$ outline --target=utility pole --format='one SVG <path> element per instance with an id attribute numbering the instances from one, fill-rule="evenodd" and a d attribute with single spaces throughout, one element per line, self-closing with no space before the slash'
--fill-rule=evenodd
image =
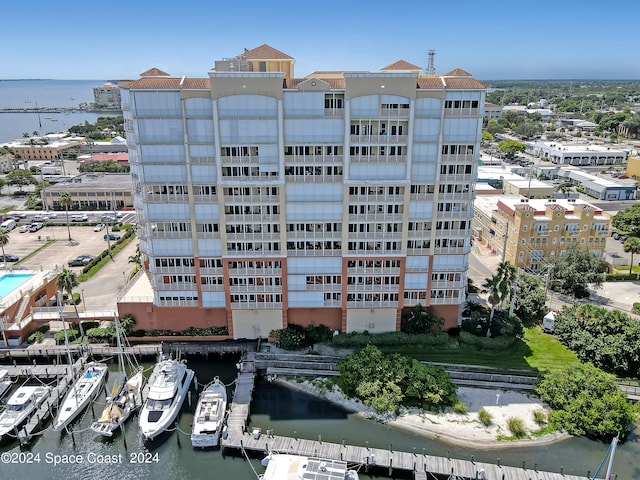
<path id="1" fill-rule="evenodd" d="M 510 318 L 513 314 L 515 307 L 515 303 L 516 297 L 520 289 L 519 290 L 518 282 L 518 278 L 516 275 L 516 277 L 513 287 L 512 285 L 511 299 L 509 311 L 509 316 Z"/>

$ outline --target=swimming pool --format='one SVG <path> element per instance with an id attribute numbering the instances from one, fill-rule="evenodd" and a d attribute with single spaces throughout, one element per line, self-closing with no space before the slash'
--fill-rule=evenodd
<path id="1" fill-rule="evenodd" d="M 31 277 L 32 277 L 32 274 L 7 274 L 0 276 L 0 298 L 6 295 L 15 289 Z"/>

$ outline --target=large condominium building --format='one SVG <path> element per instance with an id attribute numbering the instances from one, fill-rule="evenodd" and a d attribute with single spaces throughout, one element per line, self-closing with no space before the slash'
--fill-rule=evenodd
<path id="1" fill-rule="evenodd" d="M 421 76 L 420 68 L 402 60 L 377 72 L 317 72 L 300 79 L 293 75 L 293 58 L 266 45 L 215 65 L 229 71 L 211 70 L 207 78 L 172 77 L 154 68 L 123 88 L 122 100 L 141 244 L 153 288 L 153 304 L 143 308 L 127 305 L 140 327 L 183 329 L 189 326 L 227 326 L 234 338 L 255 338 L 290 324 L 323 324 L 340 331 L 393 331 L 399 329 L 402 309 L 420 304 L 431 307 L 446 320 L 445 328 L 457 325 L 465 295 L 473 200 L 486 85 L 459 69 L 440 76 Z"/>
<path id="2" fill-rule="evenodd" d="M 93 88 L 94 98 L 96 104 L 102 107 L 119 109 L 121 106 L 121 91 L 118 85 L 114 85 L 112 82 L 107 82 L 102 86 Z"/>
<path id="3" fill-rule="evenodd" d="M 595 255 L 602 257 L 609 232 L 610 217 L 598 207 L 579 199 L 528 199 L 512 195 L 506 196 L 478 196 L 475 203 L 474 230 L 477 236 L 499 255 L 503 255 L 504 259 L 517 267 L 532 271 L 543 271 L 548 258 L 564 254 L 567 249 L 574 245 L 587 249 Z"/>

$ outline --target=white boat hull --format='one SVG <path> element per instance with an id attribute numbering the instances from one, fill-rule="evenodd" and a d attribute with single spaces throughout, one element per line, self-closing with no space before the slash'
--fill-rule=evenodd
<path id="1" fill-rule="evenodd" d="M 10 397 L 4 410 L 0 415 L 0 439 L 6 434 L 19 427 L 29 419 L 35 412 L 40 405 L 47 399 L 50 394 L 51 388 L 47 386 L 33 387 L 19 387 L 14 394 Z M 26 401 L 17 401 L 21 397 L 27 399 Z M 23 405 L 18 409 L 17 404 Z"/>
<path id="2" fill-rule="evenodd" d="M 139 426 L 144 439 L 147 440 L 153 440 L 161 434 L 171 426 L 178 415 L 185 399 L 192 380 L 195 373 L 179 362 L 172 360 L 165 360 L 156 365 L 153 375 L 149 382 L 150 388 L 145 402 L 140 413 L 139 420 Z M 176 367 L 176 364 L 181 364 L 177 368 L 184 369 L 184 371 L 179 372 L 179 378 L 170 397 L 164 398 L 166 396 L 161 387 L 154 387 L 156 376 L 162 374 L 164 366 L 169 366 L 172 364 Z M 163 405 L 159 406 L 161 401 L 156 399 L 156 395 L 163 398 Z"/>
<path id="3" fill-rule="evenodd" d="M 144 379 L 142 371 L 139 371 L 128 380 L 117 395 L 112 399 L 107 402 L 107 406 L 104 410 L 99 420 L 92 423 L 91 428 L 92 431 L 103 436 L 112 437 L 114 433 L 131 415 L 134 411 L 142 405 L 142 390 Z"/>
<path id="4" fill-rule="evenodd" d="M 86 367 L 80 378 L 76 380 L 67 393 L 60 407 L 53 424 L 54 431 L 61 431 L 67 427 L 89 404 L 97 395 L 105 381 L 108 373 L 108 369 L 106 365 L 101 363 L 91 362 Z"/>
<path id="5" fill-rule="evenodd" d="M 227 401 L 226 388 L 217 378 L 211 384 L 207 385 L 200 395 L 196 409 L 191 437 L 192 446 L 200 448 L 213 447 L 217 446 L 222 428 L 225 414 Z"/>

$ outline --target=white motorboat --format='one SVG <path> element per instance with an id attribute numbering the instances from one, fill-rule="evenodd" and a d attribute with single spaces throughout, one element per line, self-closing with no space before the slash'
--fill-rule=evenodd
<path id="1" fill-rule="evenodd" d="M 263 461 L 266 465 L 265 473 L 258 478 L 264 480 L 324 480 L 328 479 L 335 480 L 358 480 L 359 477 L 357 471 L 347 468 L 347 462 L 338 460 L 333 460 L 289 454 L 270 453 Z"/>
<path id="2" fill-rule="evenodd" d="M 60 431 L 67 427 L 89 404 L 97 395 L 105 381 L 108 374 L 108 368 L 106 364 L 95 362 L 89 362 L 86 366 L 82 374 L 73 384 L 65 396 L 53 424 L 54 431 Z"/>
<path id="3" fill-rule="evenodd" d="M 12 382 L 8 372 L 6 369 L 0 369 L 0 398 L 2 398 L 12 384 Z"/>
<path id="4" fill-rule="evenodd" d="M 10 397 L 4 410 L 0 415 L 0 438 L 15 428 L 19 428 L 24 422 L 28 420 L 31 416 L 50 394 L 51 388 L 48 386 L 21 386 Z"/>
<path id="5" fill-rule="evenodd" d="M 184 362 L 170 359 L 165 359 L 156 364 L 149 380 L 149 391 L 139 417 L 139 426 L 145 440 L 152 440 L 166 430 L 170 426 L 177 416 L 185 399 L 190 385 L 194 375 L 193 371 L 187 368 Z"/>
<path id="6" fill-rule="evenodd" d="M 107 397 L 107 404 L 98 420 L 92 423 L 91 430 L 99 434 L 110 437 L 130 416 L 136 409 L 142 406 L 142 391 L 144 384 L 144 378 L 143 371 L 137 363 L 134 356 L 129 355 L 125 355 L 123 343 L 128 345 L 125 337 L 120 335 L 119 320 L 115 315 L 114 322 L 116 330 L 116 336 L 119 352 L 119 359 L 120 371 L 125 380 L 124 383 L 114 383 L 111 395 Z M 125 363 L 125 356 L 129 364 L 129 371 L 136 372 L 131 377 L 126 378 L 127 366 Z"/>
<path id="7" fill-rule="evenodd" d="M 226 410 L 227 398 L 226 386 L 220 382 L 217 375 L 212 382 L 207 384 L 200 395 L 194 417 L 191 438 L 192 446 L 201 448 L 217 446 L 222 428 Z"/>
<path id="8" fill-rule="evenodd" d="M 116 430 L 127 420 L 134 411 L 142 405 L 142 390 L 144 382 L 144 378 L 142 370 L 140 370 L 128 379 L 121 388 L 117 383 L 112 394 L 107 400 L 107 404 L 98 420 L 92 423 L 91 430 L 101 435 L 111 437 Z"/>

